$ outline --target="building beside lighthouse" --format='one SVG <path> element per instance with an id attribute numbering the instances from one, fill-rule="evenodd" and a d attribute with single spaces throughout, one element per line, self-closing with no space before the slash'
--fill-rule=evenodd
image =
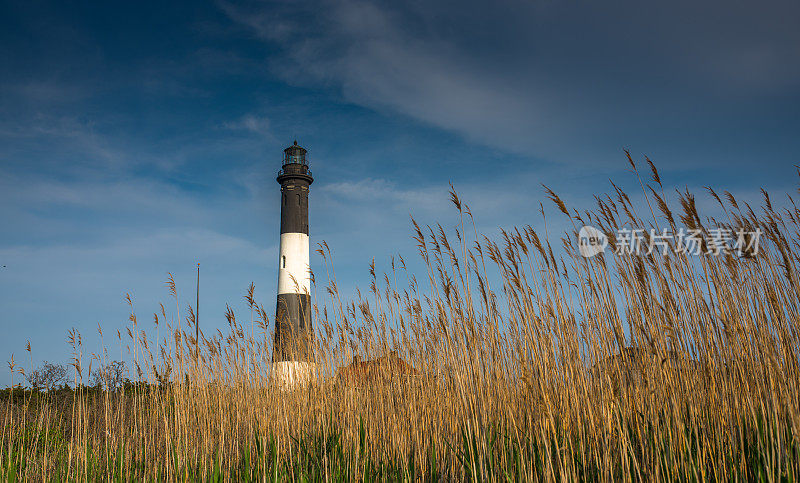
<path id="1" fill-rule="evenodd" d="M 276 181 L 281 185 L 281 212 L 278 289 L 275 322 L 272 375 L 276 383 L 286 389 L 290 389 L 309 380 L 314 370 L 313 336 L 311 312 L 310 287 L 308 202 L 309 188 L 313 181 L 307 158 L 307 150 L 297 145 L 296 140 L 293 145 L 284 150 L 283 164 Z"/>

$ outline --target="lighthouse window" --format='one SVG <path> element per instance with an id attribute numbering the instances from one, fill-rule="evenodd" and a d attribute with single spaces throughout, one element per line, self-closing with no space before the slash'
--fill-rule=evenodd
<path id="1" fill-rule="evenodd" d="M 282 268 L 286 268 L 286 257 L 284 256 L 282 256 Z"/>
<path id="2" fill-rule="evenodd" d="M 301 196 L 299 193 L 297 196 L 297 202 L 299 206 L 301 203 Z"/>

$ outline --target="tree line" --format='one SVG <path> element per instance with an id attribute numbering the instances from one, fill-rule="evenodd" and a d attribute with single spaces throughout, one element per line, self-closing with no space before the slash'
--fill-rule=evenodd
<path id="1" fill-rule="evenodd" d="M 64 364 L 46 362 L 29 373 L 24 374 L 31 389 L 35 391 L 50 391 L 62 388 L 69 387 L 68 382 L 69 370 Z M 122 388 L 127 380 L 125 376 L 126 366 L 124 361 L 113 361 L 102 365 L 91 372 L 89 379 L 89 386 L 114 391 Z"/>

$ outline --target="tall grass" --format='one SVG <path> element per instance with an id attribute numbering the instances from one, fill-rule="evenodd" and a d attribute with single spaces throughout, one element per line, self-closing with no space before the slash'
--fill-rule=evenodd
<path id="1" fill-rule="evenodd" d="M 371 265 L 369 291 L 348 302 L 341 300 L 327 243 L 319 246 L 326 283 L 314 291 L 318 375 L 312 383 L 289 393 L 278 390 L 270 383 L 272 325 L 251 287 L 246 296 L 250 311 L 242 318 L 227 310 L 228 330 L 194 337 L 193 312 L 181 319 L 174 280 L 167 283 L 176 301 L 174 313 L 162 307 L 153 319 L 164 339 L 149 340 L 131 305 L 130 324 L 116 336 L 130 350 L 134 383 L 117 392 L 83 387 L 80 380 L 91 371 L 83 365 L 103 363 L 107 353 L 85 354 L 79 334 L 71 333 L 77 391 L 46 394 L 7 390 L 3 408 L 0 477 L 27 479 L 208 479 L 411 480 L 464 479 L 476 481 L 556 479 L 629 480 L 796 480 L 800 467 L 798 288 L 798 208 L 775 210 L 766 192 L 760 209 L 708 189 L 725 219 L 700 217 L 692 193 L 677 193 L 679 209 L 671 208 L 655 167 L 650 164 L 652 182 L 640 181 L 642 207 L 616 186 L 614 196 L 597 197 L 594 211 L 578 212 L 548 189 L 549 197 L 574 230 L 555 238 L 530 226 L 504 231 L 498 241 L 478 235 L 469 207 L 451 192 L 458 217 L 455 230 L 412 224 L 425 271 L 410 274 L 402 257 L 392 261 L 390 272 L 379 276 Z M 699 229 L 710 244 L 712 228 L 762 230 L 760 252 L 737 255 L 617 254 L 609 251 L 588 260 L 577 252 L 577 229 L 586 223 L 600 228 L 613 238 L 617 228 Z M 420 377 L 359 386 L 336 381 L 336 371 L 359 354 L 362 360 L 381 356 L 393 349 L 419 371 Z"/>

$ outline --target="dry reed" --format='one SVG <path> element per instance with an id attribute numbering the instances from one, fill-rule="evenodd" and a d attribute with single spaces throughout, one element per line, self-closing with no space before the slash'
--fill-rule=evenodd
<path id="1" fill-rule="evenodd" d="M 7 390 L 2 412 L 1 476 L 29 479 L 389 479 L 549 480 L 553 479 L 634 480 L 704 480 L 755 479 L 796 481 L 800 467 L 797 436 L 800 432 L 798 350 L 798 208 L 777 211 L 766 192 L 760 214 L 725 191 L 724 201 L 710 189 L 726 220 L 700 217 L 692 193 L 678 193 L 680 213 L 671 211 L 656 168 L 648 158 L 654 186 L 645 186 L 631 157 L 647 206 L 643 220 L 627 194 L 615 185 L 615 196 L 597 197 L 597 209 L 583 213 L 573 210 L 549 187 L 546 194 L 576 230 L 557 239 L 528 227 L 504 231 L 497 242 L 478 235 L 470 210 L 452 190 L 451 198 L 459 217 L 454 234 L 412 222 L 425 273 L 408 273 L 403 258 L 381 277 L 371 264 L 369 294 L 347 303 L 340 299 L 328 244 L 319 246 L 328 285 L 314 293 L 318 372 L 312 385 L 287 393 L 270 386 L 271 324 L 251 285 L 246 294 L 250 322 L 243 324 L 229 307 L 226 330 L 194 337 L 193 312 L 181 320 L 177 290 L 170 274 L 167 285 L 176 302 L 174 314 L 155 314 L 156 340 L 150 341 L 131 308 L 130 325 L 119 339 L 130 351 L 133 383 L 118 391 L 87 388 L 82 382 L 89 372 L 79 333 L 70 332 L 76 389 L 65 394 Z M 608 251 L 588 260 L 577 251 L 577 227 L 587 223 L 602 228 L 614 244 L 618 227 L 677 230 L 676 216 L 687 227 L 701 231 L 707 249 L 713 228 L 762 230 L 760 252 L 737 255 L 617 254 Z M 335 380 L 336 371 L 358 355 L 363 361 L 394 351 L 414 366 L 421 376 L 356 387 Z M 105 351 L 88 359 L 98 367 L 108 358 Z"/>

